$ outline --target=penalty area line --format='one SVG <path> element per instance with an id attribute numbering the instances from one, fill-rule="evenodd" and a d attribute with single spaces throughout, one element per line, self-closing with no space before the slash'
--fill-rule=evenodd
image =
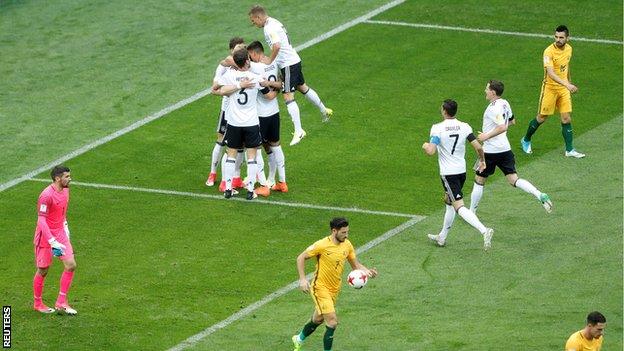
<path id="1" fill-rule="evenodd" d="M 362 23 L 372 24 L 389 25 L 431 29 L 446 30 L 481 33 L 501 35 L 508 35 L 526 37 L 532 37 L 553 39 L 553 35 L 533 33 L 519 32 L 503 31 L 477 28 L 461 27 L 439 25 L 419 23 L 412 23 L 392 21 L 372 20 L 367 20 Z M 571 36 L 570 41 L 579 41 L 606 44 L 624 45 L 624 42 L 612 40 L 577 37 Z"/>
<path id="2" fill-rule="evenodd" d="M 136 187 L 120 185 L 115 185 L 72 181 L 71 185 L 101 189 L 107 189 L 156 194 L 198 198 L 202 198 L 227 201 L 234 201 L 250 203 L 256 203 L 297 208 L 301 208 L 336 211 L 359 213 L 375 215 L 410 218 L 417 218 L 421 219 L 425 217 L 419 215 L 394 212 L 370 210 L 352 207 L 345 207 L 327 206 L 303 203 L 266 200 L 258 198 L 250 201 L 240 197 L 233 197 L 229 199 L 225 199 L 222 195 L 217 195 L 171 190 Z M 49 183 L 50 179 L 43 179 L 33 178 L 28 181 Z"/>
<path id="3" fill-rule="evenodd" d="M 251 314 L 270 302 L 298 288 L 299 284 L 297 280 L 277 290 L 261 299 L 233 314 L 227 318 L 217 323 L 190 337 L 169 349 L 167 351 L 180 351 L 193 346 L 202 340 L 214 333 Z M 369 250 L 413 226 L 424 219 L 426 217 L 413 218 L 379 236 L 356 250 L 357 255 L 363 253 Z M 307 275 L 307 279 L 310 280 L 313 274 L 311 273 Z"/>

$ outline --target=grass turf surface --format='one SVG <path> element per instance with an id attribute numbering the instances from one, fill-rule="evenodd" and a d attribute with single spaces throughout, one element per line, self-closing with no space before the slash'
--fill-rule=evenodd
<path id="1" fill-rule="evenodd" d="M 606 345 L 621 348 L 621 239 L 621 133 L 622 93 L 621 46 L 576 42 L 572 73 L 581 90 L 574 98 L 574 127 L 577 136 L 604 125 L 586 137 L 577 138 L 577 147 L 590 156 L 584 160 L 563 160 L 559 121 L 549 121 L 534 137 L 534 156 L 521 155 L 516 146 L 536 108 L 542 71 L 539 56 L 550 40 L 452 32 L 363 24 L 302 52 L 307 81 L 337 113 L 329 124 L 321 124 L 317 109 L 298 96 L 308 136 L 297 148 L 286 148 L 290 194 L 276 194 L 270 199 L 431 215 L 430 219 L 360 258 L 367 264 L 378 266 L 384 275 L 361 292 L 345 291 L 338 305 L 342 323 L 336 339 L 336 349 L 369 349 L 381 344 L 390 349 L 485 349 L 505 345 L 559 348 L 570 333 L 580 328 L 589 309 L 603 309 L 609 320 Z M 123 192 L 74 187 L 69 213 L 79 266 L 70 297 L 82 315 L 75 319 L 39 316 L 29 310 L 32 272 L 30 237 L 35 221 L 34 202 L 44 184 L 28 182 L 0 194 L 0 224 L 9 234 L 0 238 L 2 247 L 13 248 L 0 272 L 5 281 L 18 282 L 17 288 L 5 291 L 6 304 L 14 305 L 14 348 L 19 349 L 53 349 L 66 338 L 68 349 L 156 349 L 169 347 L 295 279 L 293 258 L 309 244 L 326 233 L 326 221 L 337 213 Z M 552 195 L 558 210 L 547 218 L 538 204 L 499 181 L 489 185 L 478 215 L 497 229 L 492 255 L 482 255 L 479 238 L 466 226 L 457 222 L 447 249 L 436 250 L 423 239 L 425 232 L 439 230 L 441 193 L 435 158 L 426 158 L 418 147 L 428 137 L 429 126 L 439 120 L 439 102 L 450 96 L 460 101 L 460 116 L 478 131 L 486 102 L 481 91 L 489 78 L 502 79 L 519 124 L 508 133 L 515 148 L 520 175 Z M 75 180 L 216 194 L 216 190 L 204 188 L 219 100 L 208 96 L 164 118 L 68 162 Z M 197 348 L 247 349 L 288 347 L 288 337 L 301 327 L 312 306 L 308 298 L 294 292 L 249 319 L 220 331 Z M 354 242 L 360 245 L 406 219 L 348 214 L 353 224 Z M 409 2 L 374 19 L 420 22 L 429 2 Z M 611 16 L 599 25 L 578 18 L 580 28 L 594 26 L 596 36 L 618 40 L 622 28 Z M 56 293 L 59 267 L 57 261 L 47 281 L 45 297 L 50 301 Z M 36 330 L 61 327 L 61 333 L 41 338 Z M 283 108 L 283 137 L 287 142 L 291 126 Z M 227 216 L 243 211 L 249 214 L 231 222 Z M 526 21 L 531 32 L 550 31 Z M 472 25 L 458 12 L 455 24 Z M 604 291 L 587 290 L 582 283 L 604 287 Z M 510 23 L 523 23 L 522 16 L 509 16 Z M 320 346 L 319 334 L 307 345 Z M 486 19 L 478 27 L 496 28 Z M 33 133 L 33 125 L 26 123 L 21 129 Z M 606 258 L 598 263 L 591 260 L 592 254 Z M 243 276 L 220 270 L 224 265 Z M 83 128 L 98 128 L 88 119 Z M 215 229 L 230 221 L 228 231 Z M 174 287 L 182 287 L 183 294 L 171 293 Z M 371 328 L 380 335 L 368 340 Z M 587 241 L 589 235 L 609 239 Z M 41 161 L 31 152 L 33 165 Z M 47 152 L 57 146 L 46 142 Z M 529 11 L 530 3 L 516 13 Z M 245 223 L 260 223 L 250 229 Z"/>

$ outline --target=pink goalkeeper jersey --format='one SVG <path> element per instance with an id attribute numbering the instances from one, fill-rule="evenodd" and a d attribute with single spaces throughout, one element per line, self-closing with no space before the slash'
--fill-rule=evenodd
<path id="1" fill-rule="evenodd" d="M 33 243 L 37 246 L 49 246 L 48 240 L 53 237 L 62 243 L 68 240 L 64 225 L 66 219 L 66 215 L 69 199 L 69 188 L 64 188 L 61 192 L 57 192 L 51 184 L 43 190 L 38 199 L 38 221 Z"/>

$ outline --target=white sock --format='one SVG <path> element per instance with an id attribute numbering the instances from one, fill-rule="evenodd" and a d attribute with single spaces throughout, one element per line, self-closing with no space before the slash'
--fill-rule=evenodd
<path id="1" fill-rule="evenodd" d="M 291 117 L 291 119 L 293 123 L 295 132 L 299 132 L 303 129 L 302 128 L 300 117 L 300 111 L 296 101 L 294 100 L 290 100 L 292 101 L 286 102 L 286 106 L 289 113 Z"/>
<path id="2" fill-rule="evenodd" d="M 272 151 L 273 147 L 271 147 L 271 151 L 270 152 L 267 156 L 268 157 L 269 169 L 268 177 L 267 177 L 269 182 L 275 184 L 275 177 L 277 165 L 275 155 L 276 154 Z"/>
<path id="3" fill-rule="evenodd" d="M 271 149 L 274 155 L 279 179 L 280 182 L 286 182 L 285 161 L 285 156 L 281 147 L 281 145 L 277 145 L 279 146 L 271 146 Z"/>
<path id="4" fill-rule="evenodd" d="M 455 216 L 455 211 L 452 205 L 446 205 L 443 226 L 438 236 L 438 240 L 443 242 L 445 241 L 449 231 L 451 229 Z"/>
<path id="5" fill-rule="evenodd" d="M 234 177 L 236 178 L 240 178 L 241 174 L 241 165 L 243 160 L 244 154 L 244 150 L 238 150 L 236 158 L 235 168 Z"/>
<path id="6" fill-rule="evenodd" d="M 522 179 L 518 179 L 515 184 L 515 187 L 519 188 L 523 190 L 528 193 L 532 194 L 538 199 L 540 199 L 541 192 L 534 186 L 529 182 L 526 180 Z"/>
<path id="7" fill-rule="evenodd" d="M 324 115 L 326 114 L 326 109 L 324 105 L 320 99 L 317 93 L 311 88 L 309 88 L 309 89 L 304 95 L 309 101 L 319 108 L 320 112 Z"/>
<path id="8" fill-rule="evenodd" d="M 475 182 L 472 190 L 471 197 L 470 207 L 470 211 L 476 214 L 477 209 L 480 201 L 482 197 L 483 193 L 484 186 L 479 184 Z"/>
<path id="9" fill-rule="evenodd" d="M 255 177 L 252 176 L 257 173 L 257 164 L 255 160 L 253 159 L 248 159 L 247 162 L 247 174 L 249 175 L 246 180 L 246 187 L 248 191 L 254 191 Z"/>
<path id="10" fill-rule="evenodd" d="M 212 152 L 211 167 L 210 173 L 216 173 L 217 167 L 219 163 L 219 159 L 221 158 L 221 153 L 224 147 L 217 142 L 216 142 Z"/>
<path id="11" fill-rule="evenodd" d="M 264 161 L 262 156 L 262 152 L 259 148 L 256 152 L 257 173 L 258 182 L 259 182 L 261 186 L 266 186 L 267 184 L 267 180 L 264 171 Z M 255 182 L 255 179 L 252 180 Z"/>
<path id="12" fill-rule="evenodd" d="M 222 167 L 223 177 L 226 182 L 226 189 L 228 190 L 232 190 L 232 181 L 234 174 L 235 162 L 236 162 L 234 158 L 229 158 L 229 156 Z"/>
<path id="13" fill-rule="evenodd" d="M 222 177 L 221 178 L 222 181 L 226 180 L 225 171 L 226 166 L 226 162 L 228 158 L 227 153 L 223 153 L 221 160 Z"/>
<path id="14" fill-rule="evenodd" d="M 476 229 L 482 234 L 486 233 L 486 228 L 477 217 L 475 214 L 465 207 L 461 206 L 457 211 L 458 214 L 468 223 Z"/>

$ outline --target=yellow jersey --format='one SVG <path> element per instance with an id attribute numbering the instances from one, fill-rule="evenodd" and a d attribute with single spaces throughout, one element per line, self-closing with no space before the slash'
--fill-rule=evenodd
<path id="1" fill-rule="evenodd" d="M 565 88 L 548 76 L 546 69 L 548 67 L 552 67 L 555 74 L 563 80 L 568 81 L 569 65 L 572 54 L 572 47 L 566 43 L 563 49 L 559 49 L 554 43 L 545 48 L 543 55 L 544 75 L 544 83 L 549 87 Z"/>
<path id="2" fill-rule="evenodd" d="M 332 240 L 330 235 L 316 242 L 306 250 L 309 258 L 316 257 L 316 265 L 314 277 L 312 281 L 313 288 L 321 287 L 325 288 L 331 292 L 338 293 L 341 287 L 341 281 L 345 260 L 355 258 L 355 251 L 351 242 L 347 239 L 343 242 L 335 244 Z"/>
<path id="3" fill-rule="evenodd" d="M 603 339 L 602 336 L 591 340 L 587 340 L 583 335 L 583 330 L 581 330 L 572 334 L 567 341 L 565 347 L 565 351 L 600 351 L 601 349 Z"/>

